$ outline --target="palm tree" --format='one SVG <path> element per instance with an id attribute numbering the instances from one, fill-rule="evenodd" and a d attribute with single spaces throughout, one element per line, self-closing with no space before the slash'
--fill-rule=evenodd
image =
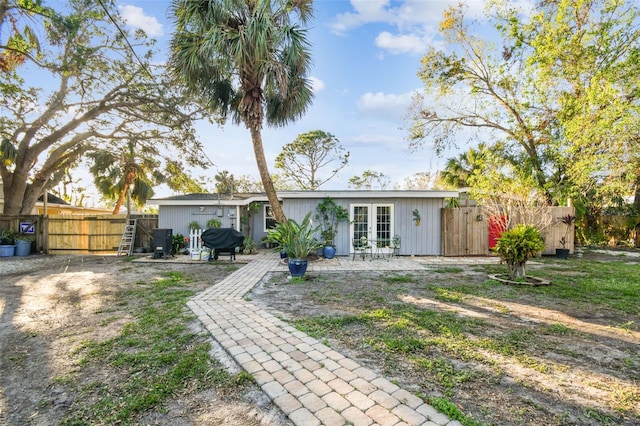
<path id="1" fill-rule="evenodd" d="M 477 173 L 483 173 L 490 153 L 488 148 L 485 144 L 480 143 L 477 148 L 470 148 L 467 152 L 460 154 L 456 157 L 448 159 L 445 168 L 440 172 L 439 179 L 446 187 L 461 188 L 470 186 L 469 179 Z"/>
<path id="2" fill-rule="evenodd" d="M 138 149 L 134 140 L 128 140 L 126 150 L 121 152 L 104 150 L 90 155 L 93 163 L 89 170 L 93 174 L 96 187 L 105 198 L 117 201 L 112 214 L 118 214 L 124 202 L 125 198 L 133 200 L 137 206 L 143 206 L 148 199 L 152 198 L 154 194 L 153 187 L 165 181 L 165 177 L 158 170 L 161 162 L 148 155 L 139 155 L 143 150 Z"/>
<path id="3" fill-rule="evenodd" d="M 283 223 L 286 219 L 278 200 L 265 158 L 261 130 L 264 122 L 273 126 L 282 126 L 302 116 L 311 102 L 312 96 L 310 81 L 306 78 L 311 61 L 306 32 L 293 18 L 304 24 L 312 17 L 312 0 L 173 0 L 171 9 L 176 27 L 172 41 L 170 63 L 174 76 L 183 82 L 191 93 L 201 98 L 223 121 L 229 114 L 235 124 L 244 123 L 251 135 L 256 161 L 264 188 L 276 220 Z"/>

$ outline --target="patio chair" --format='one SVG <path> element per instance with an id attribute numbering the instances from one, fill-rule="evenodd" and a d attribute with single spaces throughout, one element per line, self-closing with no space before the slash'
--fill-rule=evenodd
<path id="1" fill-rule="evenodd" d="M 372 245 L 368 241 L 367 237 L 363 236 L 359 239 L 353 239 L 353 248 L 354 252 L 353 259 L 354 261 L 357 253 L 361 254 L 363 261 L 364 261 L 368 252 L 372 256 Z"/>

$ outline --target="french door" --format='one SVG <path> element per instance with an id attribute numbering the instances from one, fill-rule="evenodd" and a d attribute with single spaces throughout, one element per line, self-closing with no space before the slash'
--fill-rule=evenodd
<path id="1" fill-rule="evenodd" d="M 352 241 L 360 241 L 363 236 L 375 248 L 383 248 L 389 246 L 393 237 L 393 204 L 350 204 L 350 232 Z"/>

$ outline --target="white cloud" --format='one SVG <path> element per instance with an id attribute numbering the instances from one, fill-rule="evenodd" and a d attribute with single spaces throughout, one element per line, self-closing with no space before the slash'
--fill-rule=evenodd
<path id="1" fill-rule="evenodd" d="M 325 88 L 325 85 L 323 81 L 316 77 L 312 76 L 308 78 L 311 82 L 312 89 L 314 93 L 317 93 L 321 91 Z"/>
<path id="2" fill-rule="evenodd" d="M 357 108 L 361 113 L 381 119 L 396 121 L 403 118 L 407 113 L 416 92 L 410 92 L 402 94 L 386 94 L 382 92 L 373 93 L 369 92 L 361 96 L 357 103 Z"/>
<path id="3" fill-rule="evenodd" d="M 375 40 L 376 46 L 393 54 L 407 53 L 412 54 L 421 54 L 425 52 L 427 46 L 435 44 L 437 38 L 437 24 L 442 20 L 444 10 L 458 4 L 459 0 L 405 0 L 392 2 L 388 0 L 351 0 L 352 11 L 336 15 L 330 26 L 333 33 L 344 36 L 350 30 L 369 24 L 377 24 L 386 25 L 397 30 L 388 29 L 379 33 Z M 466 0 L 465 5 L 465 16 L 470 19 L 485 20 L 484 12 L 487 0 Z M 507 0 L 506 5 L 517 8 L 525 13 L 531 6 L 531 0 Z"/>
<path id="4" fill-rule="evenodd" d="M 416 54 L 417 55 L 425 53 L 427 49 L 428 43 L 425 39 L 415 34 L 398 35 L 394 35 L 386 31 L 379 33 L 375 40 L 375 43 L 377 47 L 395 54 L 404 53 Z"/>
<path id="5" fill-rule="evenodd" d="M 334 33 L 341 35 L 352 29 L 371 22 L 384 22 L 392 19 L 393 15 L 389 13 L 386 8 L 389 4 L 389 0 L 351 0 L 351 4 L 355 12 L 348 12 L 337 15 L 335 20 L 331 24 L 331 28 Z"/>
<path id="6" fill-rule="evenodd" d="M 162 26 L 155 17 L 145 15 L 142 8 L 130 5 L 119 6 L 120 12 L 128 27 L 135 29 L 141 29 L 151 36 L 162 36 L 164 33 Z"/>
<path id="7" fill-rule="evenodd" d="M 384 23 L 401 27 L 409 25 L 435 24 L 442 19 L 444 10 L 448 8 L 459 4 L 459 0 L 413 0 L 393 1 L 393 7 L 389 0 L 351 0 L 352 12 L 337 14 L 331 25 L 332 31 L 337 34 L 343 34 L 352 29 L 371 23 Z M 484 19 L 484 13 L 486 5 L 486 0 L 465 0 L 465 16 L 472 19 Z M 532 10 L 532 0 L 507 0 L 505 4 L 523 11 Z"/>
<path id="8" fill-rule="evenodd" d="M 338 14 L 331 24 L 331 28 L 334 33 L 341 35 L 352 29 L 371 23 L 384 23 L 395 26 L 402 27 L 414 25 L 435 24 L 442 18 L 442 13 L 446 7 L 456 4 L 457 0 L 442 1 L 438 0 L 410 0 L 392 3 L 397 7 L 392 7 L 389 0 L 350 0 L 354 11 Z M 470 2 L 473 5 L 477 3 L 482 5 L 482 0 L 475 0 Z M 475 15 L 476 8 L 472 6 L 470 10 Z"/>

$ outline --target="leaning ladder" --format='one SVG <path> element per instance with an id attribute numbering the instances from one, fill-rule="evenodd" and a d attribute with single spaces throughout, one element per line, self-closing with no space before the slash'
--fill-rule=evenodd
<path id="1" fill-rule="evenodd" d="M 127 219 L 127 221 L 118 250 L 118 257 L 122 254 L 126 255 L 131 256 L 133 252 L 133 247 L 135 240 L 136 225 L 137 221 L 136 219 Z"/>

